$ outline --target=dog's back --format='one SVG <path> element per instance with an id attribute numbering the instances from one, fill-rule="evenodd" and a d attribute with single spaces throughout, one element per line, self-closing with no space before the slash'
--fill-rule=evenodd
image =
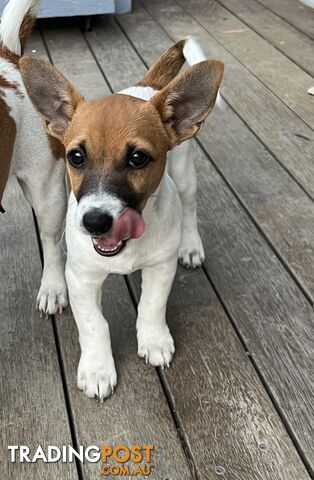
<path id="1" fill-rule="evenodd" d="M 22 83 L 19 71 L 18 63 L 26 42 L 31 32 L 36 16 L 40 0 L 10 0 L 3 11 L 0 27 L 0 126 L 0 209 L 2 212 L 1 202 L 6 183 L 9 175 L 13 151 L 17 128 L 17 112 L 23 99 L 22 88 Z"/>

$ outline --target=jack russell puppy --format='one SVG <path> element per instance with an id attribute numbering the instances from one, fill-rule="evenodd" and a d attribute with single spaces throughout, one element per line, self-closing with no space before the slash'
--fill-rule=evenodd
<path id="1" fill-rule="evenodd" d="M 142 292 L 138 310 L 137 326 L 138 354 L 154 366 L 168 366 L 175 351 L 174 342 L 166 322 L 166 304 L 176 271 L 178 256 L 185 266 L 194 267 L 200 266 L 204 258 L 202 243 L 197 229 L 195 168 L 189 155 L 189 140 L 197 134 L 214 105 L 223 73 L 223 64 L 217 60 L 206 60 L 198 43 L 193 39 L 186 38 L 173 46 L 157 60 L 140 83 L 121 92 L 86 102 L 81 95 L 57 69 L 43 61 L 25 57 L 20 62 L 20 69 L 28 95 L 43 119 L 47 133 L 64 144 L 71 187 L 66 225 L 67 256 L 66 273 L 70 302 L 79 331 L 81 354 L 78 370 L 78 386 L 86 395 L 103 401 L 113 390 L 118 382 L 111 346 L 108 324 L 101 311 L 101 294 L 103 281 L 112 273 L 127 274 L 140 269 L 142 273 Z M 185 61 L 191 66 L 180 72 Z"/>
<path id="2" fill-rule="evenodd" d="M 61 255 L 61 237 L 66 209 L 67 198 L 65 180 L 66 171 L 64 161 L 65 153 L 63 145 L 56 139 L 48 135 L 45 129 L 41 118 L 29 99 L 20 75 L 19 62 L 25 43 L 32 29 L 39 5 L 39 0 L 10 0 L 3 11 L 0 27 L 0 210 L 4 213 L 2 205 L 2 199 L 9 174 L 16 177 L 27 199 L 35 211 L 41 235 L 43 249 L 44 267 L 40 288 L 37 299 L 37 305 L 40 311 L 47 315 L 61 311 L 67 304 L 67 289 L 64 274 L 64 266 Z M 3 204 L 7 209 L 6 200 L 4 196 Z"/>

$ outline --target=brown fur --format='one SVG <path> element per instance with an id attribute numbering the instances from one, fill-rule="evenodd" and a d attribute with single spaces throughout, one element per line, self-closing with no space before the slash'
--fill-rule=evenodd
<path id="1" fill-rule="evenodd" d="M 47 135 L 50 149 L 53 155 L 56 160 L 65 159 L 65 149 L 63 144 L 57 139 L 48 134 Z"/>
<path id="2" fill-rule="evenodd" d="M 82 171 L 69 167 L 69 174 L 71 185 L 74 191 L 78 195 L 82 184 L 95 175 L 104 182 L 115 187 L 126 183 L 139 199 L 145 199 L 156 190 L 164 170 L 167 151 L 170 145 L 159 116 L 154 107 L 148 102 L 124 95 L 110 95 L 91 102 L 84 102 L 79 105 L 64 138 L 64 144 L 67 151 L 71 150 L 83 144 L 87 155 L 87 168 Z M 144 169 L 134 170 L 128 168 L 126 160 L 127 150 L 132 147 L 135 149 L 144 150 L 154 159 Z"/>
<path id="3" fill-rule="evenodd" d="M 91 193 L 102 186 L 126 201 L 125 203 L 138 209 L 142 209 L 150 195 L 157 189 L 164 172 L 167 152 L 176 145 L 196 134 L 214 105 L 223 72 L 223 64 L 215 60 L 202 62 L 189 68 L 172 79 L 175 72 L 181 67 L 177 50 L 182 48 L 183 43 L 176 47 L 175 61 L 170 61 L 168 74 L 162 74 L 161 65 L 165 65 L 164 60 L 151 68 L 158 77 L 159 87 L 172 78 L 169 83 L 148 102 L 131 96 L 115 94 L 86 103 L 77 91 L 56 68 L 44 62 L 25 57 L 20 62 L 21 73 L 29 96 L 45 120 L 47 131 L 63 143 L 67 152 L 79 148 L 85 151 L 86 161 L 84 166 L 77 168 L 68 163 L 68 170 L 71 186 L 78 200 L 86 193 Z M 143 168 L 137 169 L 130 168 L 127 161 L 127 155 L 129 151 L 142 150 L 149 154 L 152 160 Z"/>
<path id="4" fill-rule="evenodd" d="M 183 54 L 183 48 L 187 39 L 183 39 L 172 46 L 162 55 L 159 58 L 152 66 L 148 71 L 145 76 L 137 85 L 145 87 L 149 86 L 156 90 L 160 90 L 172 81 L 179 72 L 185 62 L 185 58 Z"/>
<path id="5" fill-rule="evenodd" d="M 0 117 L 1 121 L 0 134 L 0 206 L 1 203 L 5 187 L 9 174 L 14 145 L 15 138 L 16 134 L 16 126 L 15 122 L 11 116 L 10 117 L 10 112 L 8 107 L 0 93 Z"/>
<path id="6" fill-rule="evenodd" d="M 12 83 L 10 82 L 4 77 L 0 74 L 0 89 L 5 88 L 9 88 L 13 89 L 18 96 L 23 97 L 23 93 L 20 91 L 19 86 L 15 83 L 14 82 Z"/>
<path id="7" fill-rule="evenodd" d="M 0 57 L 11 62 L 12 63 L 16 65 L 18 65 L 20 57 L 16 54 L 12 52 L 11 52 L 2 45 L 0 41 Z"/>
<path id="8" fill-rule="evenodd" d="M 24 18 L 20 28 L 19 34 L 21 46 L 22 54 L 23 54 L 25 46 L 27 41 L 30 36 L 32 30 L 36 20 L 36 18 L 29 14 L 27 14 Z"/>

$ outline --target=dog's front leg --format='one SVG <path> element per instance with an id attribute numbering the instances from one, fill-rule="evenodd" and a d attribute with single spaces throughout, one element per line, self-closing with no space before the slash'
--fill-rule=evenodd
<path id="1" fill-rule="evenodd" d="M 81 356 L 78 368 L 78 376 L 77 380 L 78 388 L 84 391 L 87 396 L 92 398 L 96 398 L 102 401 L 111 394 L 117 383 L 117 376 L 111 346 L 109 327 L 108 323 L 102 315 L 101 306 L 101 290 L 103 282 L 106 277 L 103 276 L 91 279 L 86 279 L 86 276 L 72 268 L 68 263 L 66 267 L 66 278 L 68 285 L 69 295 L 71 307 L 79 330 L 79 337 L 81 348 Z"/>
<path id="2" fill-rule="evenodd" d="M 168 298 L 176 271 L 177 261 L 177 254 L 164 263 L 158 264 L 154 266 L 142 269 L 142 292 L 140 302 L 138 308 L 137 331 L 138 345 L 138 355 L 154 366 L 169 366 L 171 360 L 175 350 L 174 342 L 166 322 L 166 307 Z"/>

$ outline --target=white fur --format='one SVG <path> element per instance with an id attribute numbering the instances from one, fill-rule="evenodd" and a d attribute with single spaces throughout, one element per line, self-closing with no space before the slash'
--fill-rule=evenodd
<path id="1" fill-rule="evenodd" d="M 28 14 L 34 17 L 36 17 L 40 2 L 40 0 L 10 0 L 7 4 L 2 14 L 0 28 L 0 38 L 4 46 L 10 51 L 18 55 L 21 55 L 21 46 L 19 36 L 20 28 L 22 24 L 24 17 Z"/>
<path id="2" fill-rule="evenodd" d="M 109 273 L 129 274 L 136 270 L 142 269 L 143 282 L 141 299 L 138 310 L 137 332 L 138 338 L 138 353 L 153 365 L 169 366 L 174 350 L 174 343 L 166 323 L 165 313 L 167 300 L 176 270 L 178 249 L 181 237 L 181 205 L 177 191 L 170 177 L 166 173 L 157 191 L 148 201 L 143 211 L 143 215 L 146 226 L 144 236 L 135 240 L 129 240 L 126 247 L 116 257 L 102 257 L 93 248 L 92 239 L 77 228 L 76 215 L 78 204 L 72 192 L 69 198 L 66 233 L 68 251 L 66 275 L 71 305 L 79 331 L 82 354 L 78 369 L 78 386 L 89 397 L 98 397 L 101 402 L 111 393 L 117 381 L 116 373 L 111 349 L 109 327 L 101 311 L 101 288 L 103 282 Z"/>
<path id="3" fill-rule="evenodd" d="M 133 86 L 118 92 L 121 94 L 129 95 L 138 98 L 145 100 L 149 100 L 157 91 L 152 88 L 153 87 L 145 86 L 147 87 L 139 86 Z"/>
<path id="4" fill-rule="evenodd" d="M 62 160 L 56 161 L 49 147 L 49 143 L 43 127 L 42 121 L 28 98 L 18 69 L 8 60 L 0 59 L 0 74 L 10 83 L 15 84 L 17 90 L 10 88 L 0 88 L 3 97 L 16 124 L 17 132 L 14 146 L 13 159 L 11 167 L 11 174 L 16 176 L 22 188 L 27 199 L 35 210 L 40 230 L 43 247 L 44 259 L 44 269 L 40 288 L 37 300 L 38 309 L 46 314 L 53 314 L 67 305 L 67 290 L 64 275 L 64 266 L 61 257 L 61 246 L 60 241 L 66 204 L 65 177 L 65 166 Z"/>
<path id="5" fill-rule="evenodd" d="M 168 366 L 175 351 L 174 342 L 166 322 L 166 305 L 176 270 L 178 255 L 181 263 L 188 267 L 199 267 L 204 259 L 204 251 L 197 226 L 196 195 L 197 182 L 195 168 L 191 154 L 191 141 L 186 141 L 168 154 L 167 169 L 156 192 L 149 199 L 143 211 L 145 226 L 144 235 L 138 239 L 129 240 L 125 248 L 117 256 L 109 257 L 100 256 L 94 249 L 91 237 L 85 234 L 81 224 L 83 214 L 90 208 L 103 206 L 115 216 L 118 212 L 119 206 L 116 199 L 105 192 L 90 195 L 78 203 L 72 193 L 69 198 L 66 233 L 68 252 L 66 275 L 71 305 L 79 330 L 82 354 L 78 369 L 78 387 L 90 397 L 98 397 L 101 402 L 111 393 L 117 381 L 116 373 L 111 349 L 109 327 L 101 311 L 101 289 L 103 281 L 110 273 L 129 274 L 136 270 L 142 270 L 142 292 L 138 310 L 137 329 L 138 355 L 154 366 Z M 195 40 L 189 38 L 183 50 L 188 63 L 193 64 L 205 59 L 200 47 Z M 119 93 L 148 100 L 157 92 L 151 87 L 134 86 Z"/>

